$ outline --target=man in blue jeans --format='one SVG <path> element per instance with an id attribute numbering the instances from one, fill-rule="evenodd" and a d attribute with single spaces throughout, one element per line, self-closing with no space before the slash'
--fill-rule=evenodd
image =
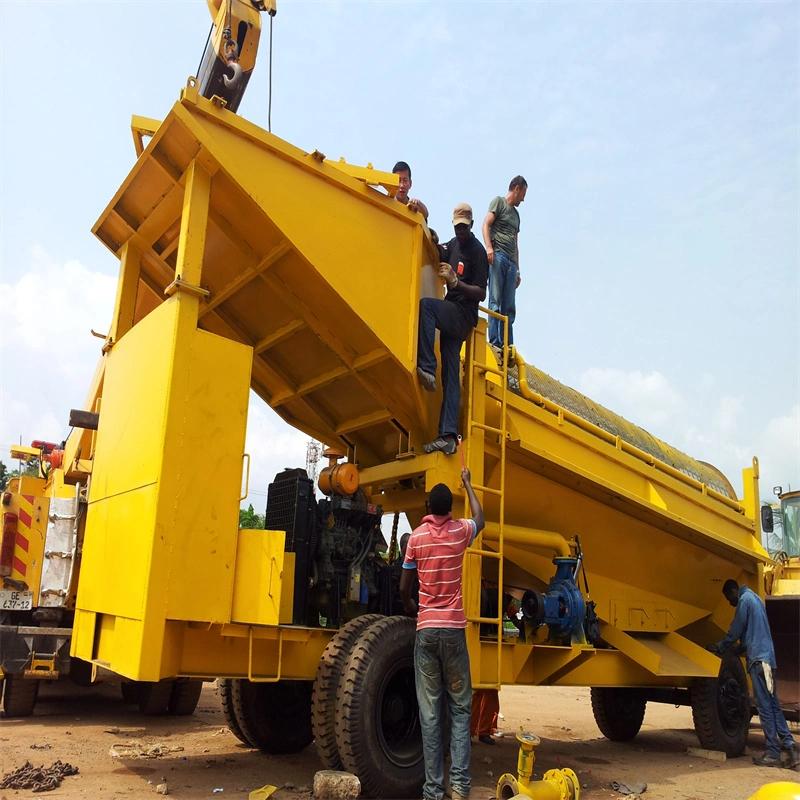
<path id="1" fill-rule="evenodd" d="M 425 766 L 424 800 L 442 800 L 444 796 L 444 751 L 441 713 L 444 700 L 448 703 L 451 725 L 451 744 L 450 788 L 453 800 L 467 800 L 471 786 L 470 758 L 471 678 L 465 631 L 467 623 L 463 608 L 462 575 L 464 553 L 485 524 L 482 508 L 472 488 L 469 469 L 461 473 L 473 518 L 454 520 L 451 514 L 453 499 L 450 489 L 442 482 L 433 487 L 428 498 L 428 512 L 420 526 L 413 531 L 407 544 L 400 584 L 400 592 L 404 608 L 409 615 L 417 615 L 417 629 L 414 655 L 416 687 Z M 411 591 L 415 570 L 419 580 L 419 603 L 414 602 Z"/>
<path id="2" fill-rule="evenodd" d="M 757 766 L 797 768 L 800 763 L 800 751 L 789 730 L 777 697 L 775 676 L 776 664 L 775 654 L 765 607 L 760 597 L 746 586 L 739 587 L 735 580 L 727 580 L 723 586 L 723 595 L 736 610 L 733 621 L 725 637 L 719 642 L 708 647 L 713 652 L 722 653 L 740 640 L 746 651 L 746 661 L 752 684 L 759 717 L 766 740 L 766 753 L 752 759 Z M 788 752 L 788 760 L 784 765 L 781 759 L 781 748 Z"/>
<path id="3" fill-rule="evenodd" d="M 477 325 L 479 303 L 485 299 L 488 268 L 486 252 L 472 232 L 473 220 L 472 209 L 467 203 L 461 203 L 454 209 L 453 222 L 455 237 L 445 245 L 439 246 L 441 260 L 437 274 L 447 283 L 446 299 L 424 298 L 420 301 L 417 372 L 421 384 L 427 391 L 437 391 L 436 374 L 437 365 L 434 347 L 436 329 L 440 330 L 443 398 L 439 419 L 438 438 L 422 447 L 425 453 L 440 451 L 447 455 L 455 454 L 457 447 L 457 427 L 460 398 L 460 351 L 471 330 Z"/>
<path id="4" fill-rule="evenodd" d="M 518 206 L 524 201 L 527 190 L 527 181 L 519 174 L 510 182 L 508 191 L 505 197 L 498 196 L 492 200 L 482 226 L 483 237 L 490 267 L 489 290 L 489 309 L 508 317 L 508 345 L 513 345 L 513 325 L 516 313 L 515 294 L 520 282 L 518 239 L 520 224 Z M 504 344 L 502 323 L 492 316 L 489 321 L 489 342 L 498 358 Z"/>

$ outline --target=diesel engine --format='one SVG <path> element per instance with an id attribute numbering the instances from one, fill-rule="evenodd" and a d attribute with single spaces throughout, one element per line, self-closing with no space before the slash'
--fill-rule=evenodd
<path id="1" fill-rule="evenodd" d="M 399 611 L 396 588 L 399 564 L 391 566 L 378 552 L 386 547 L 381 530 L 382 507 L 369 503 L 351 476 L 356 474 L 353 465 L 342 464 L 335 468 L 340 473 L 332 476 L 324 471 L 320 478 L 320 488 L 330 495 L 317 501 L 313 484 L 304 469 L 287 469 L 277 475 L 268 488 L 265 528 L 286 531 L 285 551 L 295 555 L 293 611 L 293 623 L 305 626 L 339 627 L 344 621 L 364 613 L 378 613 L 390 615 Z"/>

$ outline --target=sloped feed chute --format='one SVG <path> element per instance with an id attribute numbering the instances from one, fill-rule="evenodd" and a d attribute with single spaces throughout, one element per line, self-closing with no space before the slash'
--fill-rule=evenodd
<path id="1" fill-rule="evenodd" d="M 188 169 L 195 159 L 212 177 L 200 290 L 208 290 L 200 311 L 199 327 L 255 348 L 251 388 L 290 424 L 327 443 L 340 442 L 353 449 L 362 466 L 387 460 L 430 438 L 436 419 L 436 399 L 423 394 L 415 380 L 418 297 L 442 292 L 431 265 L 439 262 L 422 218 L 378 190 L 324 162 L 320 153 L 307 154 L 201 97 L 190 86 L 170 112 L 93 230 L 116 255 L 126 243 L 142 255 L 133 324 L 166 299 L 165 291 L 174 280 Z"/>

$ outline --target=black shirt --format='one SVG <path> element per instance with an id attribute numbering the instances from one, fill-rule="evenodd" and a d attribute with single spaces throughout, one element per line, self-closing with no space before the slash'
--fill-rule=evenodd
<path id="1" fill-rule="evenodd" d="M 487 283 L 489 266 L 485 248 L 471 232 L 469 238 L 463 248 L 455 237 L 445 245 L 439 245 L 440 256 L 441 260 L 449 263 L 461 282 L 481 288 L 485 291 Z M 471 323 L 473 328 L 478 323 L 478 302 L 470 299 L 456 285 L 455 289 L 448 289 L 445 300 L 457 303 Z"/>

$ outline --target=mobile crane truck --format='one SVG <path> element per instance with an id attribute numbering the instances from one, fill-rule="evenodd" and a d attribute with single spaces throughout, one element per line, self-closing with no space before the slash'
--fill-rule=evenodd
<path id="1" fill-rule="evenodd" d="M 85 406 L 70 418 L 74 429 L 43 487 L 47 498 L 72 498 L 75 598 L 70 657 L 140 685 L 140 704 L 151 709 L 168 707 L 179 681 L 221 678 L 223 710 L 238 738 L 271 753 L 295 752 L 314 742 L 323 766 L 351 770 L 369 797 L 406 797 L 419 794 L 423 765 L 413 674 L 414 620 L 397 614 L 397 566 L 378 555 L 378 526 L 383 514 L 405 512 L 412 525 L 420 522 L 430 486 L 443 480 L 459 494 L 460 460 L 420 450 L 433 436 L 441 397 L 423 392 L 415 378 L 418 300 L 444 291 L 434 272 L 439 256 L 422 217 L 393 199 L 398 177 L 303 151 L 230 112 L 222 97 L 205 98 L 192 77 L 92 230 L 121 263 L 113 320 Z M 617 741 L 636 737 L 648 701 L 691 705 L 700 744 L 736 756 L 744 750 L 751 715 L 746 676 L 740 659 L 711 655 L 703 646 L 722 637 L 733 616 L 720 587 L 730 577 L 764 595 L 756 459 L 745 471 L 742 501 L 719 471 L 686 456 L 526 364 L 517 352 L 499 368 L 487 345 L 484 319 L 465 344 L 461 417 L 465 457 L 486 512 L 487 528 L 466 554 L 463 583 L 473 685 L 590 685 L 594 716 L 603 734 Z M 318 502 L 303 470 L 283 471 L 269 487 L 266 530 L 237 530 L 239 502 L 249 479 L 245 432 L 250 389 L 290 424 L 329 446 L 331 462 L 322 479 L 325 499 Z M 525 622 L 519 637 L 504 637 L 501 614 L 481 615 L 481 590 L 485 583 L 520 596 Z M 397 287 L 390 304 L 374 302 L 375 253 Z M 580 789 L 567 769 L 555 779 L 560 796 L 577 797 Z M 497 794 L 510 798 L 520 787 L 510 775 Z"/>
<path id="2" fill-rule="evenodd" d="M 68 655 L 80 565 L 83 528 L 81 516 L 86 500 L 86 474 L 79 467 L 66 478 L 61 467 L 64 445 L 35 440 L 31 446 L 12 447 L 11 457 L 21 461 L 38 460 L 40 475 L 25 475 L 11 482 L 3 497 L 3 534 L 0 558 L 0 685 L 6 716 L 27 716 L 33 712 L 41 680 L 67 676 L 80 685 L 118 676 Z M 276 0 L 206 0 L 213 22 L 198 70 L 197 86 L 203 97 L 217 97 L 230 110 L 237 111 L 255 65 L 261 30 L 261 12 L 276 16 Z M 154 691 L 153 687 L 125 681 L 122 685 L 123 695 L 147 714 L 191 714 L 202 690 L 202 681 L 182 680 Z M 136 117 L 132 129 L 138 153 L 143 149 L 144 134 L 152 134 L 152 121 Z M 94 425 L 78 412 L 76 425 Z M 91 448 L 91 442 L 82 440 L 78 450 Z"/>

